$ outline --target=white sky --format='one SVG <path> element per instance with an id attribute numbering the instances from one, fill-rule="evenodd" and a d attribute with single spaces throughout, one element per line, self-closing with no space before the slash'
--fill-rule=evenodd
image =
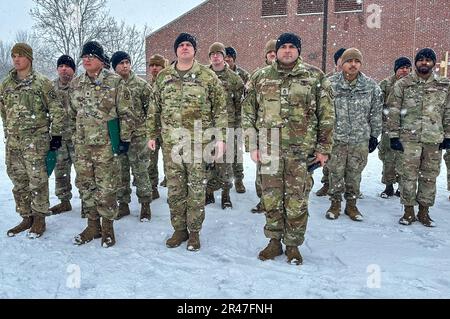
<path id="1" fill-rule="evenodd" d="M 112 16 L 119 20 L 123 20 L 130 25 L 144 26 L 146 23 L 153 31 L 159 28 L 203 2 L 203 0 L 166 0 L 162 1 L 158 0 L 108 0 L 107 5 Z M 34 22 L 28 13 L 35 3 L 31 0 L 17 0 L 8 2 L 8 6 L 0 6 L 0 40 L 5 41 L 13 41 L 17 31 L 24 30 L 31 30 Z"/>

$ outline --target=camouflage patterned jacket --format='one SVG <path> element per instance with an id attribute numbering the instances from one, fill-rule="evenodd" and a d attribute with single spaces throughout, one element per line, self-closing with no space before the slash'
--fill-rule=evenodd
<path id="1" fill-rule="evenodd" d="M 245 85 L 248 81 L 250 77 L 249 71 L 248 73 L 245 69 L 244 69 L 236 65 L 235 65 L 234 69 L 229 68 L 236 73 L 236 74 L 240 76 L 244 84 Z"/>
<path id="2" fill-rule="evenodd" d="M 382 132 L 385 133 L 387 132 L 387 115 L 389 112 L 387 105 L 387 100 L 389 95 L 393 89 L 395 82 L 396 84 L 397 78 L 395 74 L 383 80 L 379 83 L 380 88 L 382 92 L 383 98 L 383 103 L 382 126 Z"/>
<path id="3" fill-rule="evenodd" d="M 303 156 L 312 155 L 315 151 L 325 154 L 331 154 L 334 123 L 334 111 L 332 105 L 332 91 L 330 82 L 326 79 L 322 71 L 315 67 L 302 62 L 299 57 L 295 66 L 291 71 L 287 72 L 279 68 L 277 63 L 267 66 L 253 74 L 248 83 L 248 94 L 243 102 L 242 119 L 242 125 L 243 129 L 254 128 L 257 132 L 264 128 L 270 129 L 277 128 L 281 130 L 281 151 L 283 155 L 288 152 Z"/>
<path id="4" fill-rule="evenodd" d="M 5 138 L 9 135 L 32 135 L 42 133 L 50 133 L 54 136 L 61 136 L 66 114 L 56 93 L 50 80 L 36 71 L 32 71 L 30 75 L 25 79 L 21 81 L 17 79 L 17 72 L 13 69 L 0 85 L 0 111 L 3 123 Z"/>
<path id="5" fill-rule="evenodd" d="M 172 134 L 174 129 L 183 128 L 189 130 L 193 135 L 194 131 L 194 121 L 199 121 L 202 125 L 203 130 L 214 127 L 223 129 L 227 127 L 226 98 L 222 85 L 215 73 L 208 68 L 194 61 L 193 67 L 181 78 L 174 65 L 171 65 L 160 72 L 157 77 L 153 89 L 154 94 L 150 104 L 147 126 L 148 130 L 148 135 L 150 139 L 156 139 L 160 132 L 164 144 L 173 145 L 179 142 Z M 209 141 L 203 140 L 206 144 Z"/>
<path id="6" fill-rule="evenodd" d="M 62 103 L 62 107 L 64 108 L 64 112 L 68 115 L 69 101 L 69 91 L 70 83 L 66 85 L 61 84 L 61 83 L 58 78 L 53 81 L 54 88 L 59 98 Z M 69 128 L 70 126 L 69 118 L 67 115 L 64 123 L 64 127 L 62 135 L 63 140 L 66 141 L 71 141 L 72 139 L 71 133 Z"/>
<path id="7" fill-rule="evenodd" d="M 242 80 L 236 73 L 232 71 L 226 63 L 224 70 L 218 72 L 212 71 L 217 75 L 221 82 L 224 88 L 226 96 L 226 100 L 228 120 L 228 127 L 233 128 L 237 128 L 241 127 L 241 102 L 244 90 L 244 84 Z"/>
<path id="8" fill-rule="evenodd" d="M 387 103 L 389 108 L 389 112 L 387 122 L 388 133 L 390 138 L 398 137 L 404 141 L 410 141 L 426 143 L 441 143 L 444 138 L 450 138 L 450 80 L 441 78 L 434 74 L 426 81 L 421 79 L 414 70 L 411 74 L 397 81 L 394 87 L 393 92 L 389 95 Z"/>
<path id="9" fill-rule="evenodd" d="M 334 141 L 340 143 L 349 144 L 368 143 L 370 136 L 377 137 L 381 134 L 382 128 L 382 110 L 383 104 L 381 90 L 376 82 L 361 72 L 353 83 L 348 83 L 344 76 L 342 71 L 331 76 L 329 79 L 332 84 L 335 98 L 334 105 L 336 117 L 334 135 Z"/>
<path id="10" fill-rule="evenodd" d="M 74 143 L 89 145 L 104 145 L 110 143 L 110 139 L 108 131 L 107 122 L 112 119 L 120 118 L 120 136 L 122 141 L 130 141 L 133 128 L 132 98 L 129 89 L 125 87 L 121 78 L 105 69 L 103 69 L 94 83 L 85 73 L 72 80 L 69 90 L 69 110 L 70 130 L 74 132 L 73 139 Z"/>
<path id="11" fill-rule="evenodd" d="M 132 113 L 133 111 L 133 124 L 132 128 L 133 130 L 132 134 L 137 137 L 139 136 L 143 136 L 147 134 L 146 122 L 147 114 L 150 98 L 152 94 L 152 90 L 150 85 L 144 80 L 135 75 L 132 71 L 130 76 L 124 83 L 130 91 L 131 93 L 133 104 Z"/>

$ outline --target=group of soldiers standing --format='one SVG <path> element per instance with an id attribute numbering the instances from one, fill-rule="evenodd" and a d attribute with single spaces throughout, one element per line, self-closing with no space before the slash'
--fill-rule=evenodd
<path id="1" fill-rule="evenodd" d="M 319 69 L 304 62 L 301 57 L 301 38 L 294 33 L 283 33 L 278 39 L 268 41 L 265 47 L 265 65 L 250 74 L 236 65 L 237 51 L 217 41 L 209 47 L 209 66 L 196 61 L 197 41 L 193 34 L 181 33 L 173 42 L 177 60 L 171 64 L 161 55 L 153 55 L 149 62 L 152 80 L 149 84 L 131 71 L 131 58 L 127 52 L 117 51 L 109 60 L 99 42 L 91 41 L 84 45 L 80 56 L 85 72 L 75 78 L 76 64 L 70 56 L 64 55 L 57 60 L 58 79 L 52 82 L 33 70 L 33 50 L 27 44 L 17 43 L 11 51 L 14 68 L 0 86 L 0 107 L 6 141 L 7 172 L 14 185 L 13 193 L 22 222 L 7 232 L 10 237 L 29 229 L 29 236 L 34 239 L 44 233 L 46 216 L 72 210 L 70 174 L 72 163 L 76 172 L 75 182 L 81 197 L 81 216 L 87 219 L 87 227 L 74 238 L 74 244 L 82 245 L 100 237 L 102 246 L 109 247 L 115 244 L 114 221 L 130 214 L 131 182 L 136 188 L 136 194 L 141 205 L 140 221 L 150 221 L 152 213 L 150 207 L 152 200 L 158 198 L 158 151 L 162 150 L 171 222 L 174 232 L 166 242 L 166 247 L 175 248 L 187 240 L 187 250 L 200 250 L 200 233 L 205 216 L 205 205 L 215 203 L 214 191 L 221 190 L 221 209 L 232 208 L 230 190 L 234 183 L 237 193 L 244 193 L 242 156 L 244 145 L 257 165 L 255 187 L 260 201 L 251 211 L 266 213 L 264 232 L 270 243 L 258 253 L 261 260 L 273 259 L 284 252 L 290 264 L 301 265 L 303 260 L 298 247 L 303 244 L 308 218 L 308 199 L 313 183 L 312 174 L 315 167 L 324 167 L 324 186 L 316 195 L 328 195 L 332 202 L 324 217 L 334 220 L 340 216 L 342 196 L 346 201 L 345 214 L 355 221 L 363 221 L 363 215 L 356 206 L 360 191 L 361 174 L 367 163 L 368 154 L 378 147 L 383 166 L 384 198 L 398 194 L 405 209 L 400 224 L 408 225 L 416 220 L 414 206 L 419 205 L 418 219 L 424 226 L 435 226 L 429 215 L 429 207 L 433 206 L 443 148 L 448 150 L 445 157 L 449 167 L 450 129 L 450 82 L 433 74 L 437 55 L 428 47 L 417 52 L 413 63 L 404 56 L 394 62 L 394 75 L 378 84 L 362 72 L 363 56 L 357 48 L 341 49 L 335 53 L 336 72 L 326 75 Z M 58 204 L 49 208 L 48 178 L 51 152 L 58 152 L 55 176 Z M 235 130 L 246 131 L 247 142 Z M 395 183 L 400 184 L 396 193 L 392 187 Z M 115 72 L 109 72 L 109 63 Z"/>

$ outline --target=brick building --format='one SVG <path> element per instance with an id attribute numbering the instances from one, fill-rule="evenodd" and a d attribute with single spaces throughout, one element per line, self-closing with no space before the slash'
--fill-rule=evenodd
<path id="1" fill-rule="evenodd" d="M 216 41 L 235 47 L 238 53 L 237 64 L 251 71 L 264 63 L 263 50 L 266 42 L 284 32 L 294 32 L 302 37 L 302 57 L 308 63 L 321 67 L 322 63 L 322 50 L 324 9 L 324 0 L 208 0 L 148 36 L 146 40 L 146 55 L 148 60 L 151 54 L 159 53 L 171 60 L 175 59 L 173 44 L 175 38 L 181 32 L 193 33 L 198 39 L 197 59 L 203 63 L 208 63 L 208 49 L 210 44 Z M 378 0 L 374 1 L 362 0 L 328 0 L 327 62 L 326 71 L 333 70 L 333 53 L 340 47 L 358 47 L 364 54 L 363 72 L 379 80 L 389 75 L 393 68 L 393 62 L 398 56 L 405 55 L 413 58 L 418 49 L 428 46 L 434 49 L 438 55 L 438 61 L 442 58 L 443 52 L 450 51 L 450 36 L 449 32 L 450 20 L 449 8 L 450 0 Z"/>

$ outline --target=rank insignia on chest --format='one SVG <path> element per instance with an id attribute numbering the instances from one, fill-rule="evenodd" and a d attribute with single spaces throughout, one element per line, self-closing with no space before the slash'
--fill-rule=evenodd
<path id="1" fill-rule="evenodd" d="M 101 87 L 97 85 L 95 88 L 96 91 L 98 91 L 102 88 Z"/>
<path id="2" fill-rule="evenodd" d="M 127 90 L 126 92 L 125 90 L 124 95 L 125 100 L 129 100 L 130 98 L 130 94 Z"/>
<path id="3" fill-rule="evenodd" d="M 289 88 L 281 88 L 281 94 L 282 96 L 286 96 L 289 95 Z"/>

